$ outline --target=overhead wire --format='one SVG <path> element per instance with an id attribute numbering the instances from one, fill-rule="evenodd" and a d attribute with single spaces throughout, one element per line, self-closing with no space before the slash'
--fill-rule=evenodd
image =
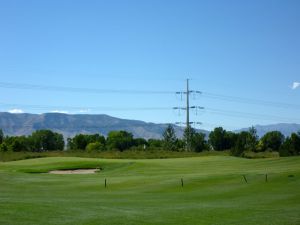
<path id="1" fill-rule="evenodd" d="M 273 121 L 289 121 L 287 122 L 294 121 L 299 121 L 300 123 L 300 119 L 294 118 L 289 118 L 272 115 L 261 114 L 257 114 L 245 112 L 235 111 L 226 110 L 211 108 L 206 108 L 206 109 L 209 113 L 227 116 L 236 117 L 246 118 L 249 119 L 249 118 L 253 119 L 257 119 Z"/>
<path id="2" fill-rule="evenodd" d="M 0 88 L 20 89 L 27 90 L 42 91 L 49 90 L 47 91 L 73 92 L 84 93 L 107 94 L 113 93 L 122 94 L 174 94 L 177 92 L 169 91 L 138 90 L 120 89 L 99 89 L 87 88 L 71 87 L 53 86 L 30 84 L 18 83 L 0 82 Z M 103 107 L 69 106 L 29 105 L 19 104 L 14 104 L 0 103 L 0 106 L 9 107 L 23 107 L 32 109 L 43 110 L 63 109 L 66 110 L 87 110 L 110 111 L 140 111 L 163 110 L 169 110 L 173 107 Z M 300 105 L 278 102 L 255 99 L 224 95 L 207 92 L 202 92 L 201 96 L 214 99 L 225 101 L 235 102 L 245 104 L 254 104 L 263 106 L 284 108 L 293 109 L 300 109 Z M 299 121 L 299 119 L 293 118 L 286 118 L 272 115 L 258 114 L 251 113 L 247 112 L 229 111 L 220 109 L 210 108 L 204 108 L 207 112 L 220 115 L 246 118 L 257 119 L 280 121 Z"/>
<path id="3" fill-rule="evenodd" d="M 0 82 L 0 88 L 17 89 L 39 91 L 51 91 L 79 93 L 107 94 L 114 94 L 112 93 L 119 94 L 175 94 L 175 91 L 153 90 L 141 90 L 135 89 L 137 90 L 129 89 L 110 89 L 88 88 L 74 87 L 56 86 L 40 85 L 34 84 L 18 83 L 4 82 Z M 281 108 L 300 109 L 300 104 L 292 104 L 281 102 L 270 101 L 258 99 L 247 98 L 243 97 L 231 96 L 208 92 L 201 92 L 201 96 L 207 98 L 239 103 L 244 104 L 252 104 L 264 106 Z"/>
<path id="4" fill-rule="evenodd" d="M 19 89 L 29 90 L 42 91 L 49 91 L 70 92 L 86 93 L 101 94 L 109 94 L 113 93 L 122 94 L 172 94 L 175 92 L 171 91 L 163 91 L 143 90 L 139 90 L 119 89 L 102 89 L 90 88 L 70 87 L 57 86 L 39 85 L 34 84 L 16 83 L 0 82 L 0 88 Z"/>
<path id="5" fill-rule="evenodd" d="M 95 111 L 169 111 L 174 110 L 174 107 L 112 107 L 104 106 L 100 107 L 66 106 L 61 106 L 39 105 L 13 104 L 9 104 L 0 102 L 0 107 L 18 107 L 27 109 L 42 110 L 51 110 L 50 112 L 54 113 L 57 111 L 61 111 L 76 110 L 84 112 Z M 208 113 L 219 115 L 234 117 L 244 118 L 249 119 L 257 119 L 269 121 L 283 121 L 287 122 L 296 121 L 300 121 L 299 119 L 295 118 L 290 118 L 282 117 L 274 115 L 259 114 L 246 112 L 226 110 L 213 108 L 207 107 L 209 108 L 204 108 L 198 109 L 203 111 L 201 115 Z"/>
<path id="6" fill-rule="evenodd" d="M 170 110 L 170 107 L 112 107 L 108 106 L 98 107 L 87 107 L 81 106 L 83 107 L 77 106 L 64 106 L 36 105 L 17 104 L 13 104 L 1 103 L 0 101 L 0 106 L 7 107 L 20 107 L 28 109 L 43 110 L 51 110 L 56 109 L 56 110 L 60 109 L 65 110 L 85 110 L 112 111 L 138 111 L 165 110 Z"/>
<path id="7" fill-rule="evenodd" d="M 281 102 L 268 101 L 264 100 L 255 99 L 240 97 L 224 95 L 206 92 L 202 92 L 202 96 L 205 97 L 213 99 L 218 99 L 223 101 L 227 101 L 240 103 L 245 104 L 251 104 L 265 106 L 276 107 L 281 108 L 285 108 L 300 109 L 300 105 L 296 104 L 292 104 Z"/>

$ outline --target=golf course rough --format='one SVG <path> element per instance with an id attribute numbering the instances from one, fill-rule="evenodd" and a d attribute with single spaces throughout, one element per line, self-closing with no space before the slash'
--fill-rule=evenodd
<path id="1" fill-rule="evenodd" d="M 68 157 L 57 157 L 33 159 L 12 162 L 0 163 L 0 225 L 41 225 L 56 224 L 76 225 L 123 224 L 129 225 L 154 224 L 188 224 L 195 225 L 199 224 L 258 225 L 295 225 L 300 224 L 300 157 L 294 157 L 267 159 L 246 159 L 227 156 L 208 156 L 204 157 L 171 159 L 137 160 L 95 159 Z M 96 169 L 101 167 L 101 172 L 90 174 L 49 174 L 48 172 L 54 170 Z"/>

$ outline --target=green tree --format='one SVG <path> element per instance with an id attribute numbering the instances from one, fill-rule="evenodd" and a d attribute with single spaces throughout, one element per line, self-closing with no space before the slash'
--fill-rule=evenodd
<path id="1" fill-rule="evenodd" d="M 186 149 L 188 149 L 191 151 L 200 152 L 204 150 L 208 150 L 209 148 L 209 146 L 206 140 L 205 139 L 205 134 L 196 132 L 196 130 L 190 126 L 184 130 L 183 139 Z M 189 145 L 189 146 L 186 145 L 190 144 Z"/>
<path id="2" fill-rule="evenodd" d="M 243 131 L 238 134 L 237 133 L 237 138 L 236 142 L 235 147 L 231 149 L 231 151 L 232 155 L 237 156 L 241 156 L 247 149 L 248 151 L 248 143 L 247 143 L 249 139 L 249 132 L 245 131 Z"/>
<path id="3" fill-rule="evenodd" d="M 0 152 L 7 152 L 9 149 L 6 143 L 2 142 L 4 143 L 0 144 Z"/>
<path id="4" fill-rule="evenodd" d="M 186 144 L 186 142 L 182 139 L 177 138 L 175 142 L 175 148 L 177 151 L 181 151 L 185 150 Z"/>
<path id="5" fill-rule="evenodd" d="M 64 150 L 65 144 L 65 143 L 63 135 L 55 132 L 54 134 L 54 138 L 55 144 L 53 149 L 51 150 Z"/>
<path id="6" fill-rule="evenodd" d="M 209 147 L 207 141 L 205 139 L 205 134 L 203 133 L 199 133 L 195 132 L 191 138 L 191 150 L 197 152 L 201 152 L 205 150 L 209 150 Z"/>
<path id="7" fill-rule="evenodd" d="M 26 147 L 27 149 L 26 140 L 24 139 L 19 137 L 15 137 L 12 143 L 9 147 L 10 150 L 16 152 L 27 151 L 27 150 Z"/>
<path id="8" fill-rule="evenodd" d="M 283 156 L 284 157 L 293 155 L 291 139 L 290 137 L 287 137 L 284 141 L 280 148 L 279 152 L 280 156 Z"/>
<path id="9" fill-rule="evenodd" d="M 2 144 L 4 139 L 4 135 L 2 129 L 0 129 L 0 144 Z"/>
<path id="10" fill-rule="evenodd" d="M 219 151 L 227 150 L 232 149 L 235 147 L 238 136 L 236 133 L 229 131 L 227 131 L 221 127 L 216 127 L 209 135 L 209 143 L 213 148 L 214 150 Z"/>
<path id="11" fill-rule="evenodd" d="M 78 134 L 73 137 L 74 138 L 69 138 L 67 139 L 68 143 L 67 145 L 69 150 L 85 150 L 88 144 L 98 142 L 104 145 L 105 145 L 105 137 L 99 134 Z"/>
<path id="12" fill-rule="evenodd" d="M 85 150 L 86 146 L 88 145 L 88 141 L 86 137 L 86 135 L 82 134 L 78 134 L 76 135 L 72 138 L 68 138 L 68 149 L 73 150 Z"/>
<path id="13" fill-rule="evenodd" d="M 114 149 L 122 151 L 128 149 L 134 145 L 133 135 L 130 133 L 126 131 L 110 131 L 107 138 L 107 147 L 112 150 Z"/>
<path id="14" fill-rule="evenodd" d="M 227 146 L 226 141 L 226 130 L 225 130 L 221 127 L 216 127 L 211 133 L 210 131 L 209 138 L 209 142 L 213 148 L 214 150 L 219 151 L 226 150 Z"/>
<path id="15" fill-rule="evenodd" d="M 281 132 L 277 131 L 273 131 L 266 133 L 261 139 L 261 141 L 263 146 L 263 150 L 266 151 L 266 150 L 279 151 L 280 148 L 284 141 L 284 136 Z"/>
<path id="16" fill-rule="evenodd" d="M 33 145 L 28 137 L 22 136 L 9 136 L 11 137 L 7 137 L 3 143 L 1 143 L 7 147 L 9 151 L 19 152 L 24 151 L 32 151 L 33 147 Z"/>
<path id="17" fill-rule="evenodd" d="M 142 138 L 135 138 L 134 141 L 134 145 L 137 146 L 148 146 L 149 145 L 146 139 Z"/>
<path id="18" fill-rule="evenodd" d="M 292 133 L 290 139 L 291 139 L 291 143 L 292 147 L 291 149 L 292 155 L 300 155 L 300 132 L 296 133 Z"/>
<path id="19" fill-rule="evenodd" d="M 286 138 L 279 150 L 280 156 L 287 156 L 300 155 L 300 133 L 292 133 L 291 136 Z"/>
<path id="20" fill-rule="evenodd" d="M 99 142 L 92 142 L 94 143 L 89 143 L 86 147 L 86 151 L 89 152 L 105 151 L 106 149 L 105 150 L 105 145 L 103 143 Z"/>
<path id="21" fill-rule="evenodd" d="M 224 143 L 224 147 L 223 147 L 224 149 L 223 150 L 233 149 L 235 147 L 238 136 L 236 133 L 229 131 L 225 131 L 224 140 L 225 138 Z"/>
<path id="22" fill-rule="evenodd" d="M 152 149 L 159 149 L 159 150 L 163 148 L 163 140 L 155 139 L 150 139 L 148 140 L 149 148 Z"/>
<path id="23" fill-rule="evenodd" d="M 238 156 L 242 156 L 242 154 L 246 151 L 257 151 L 258 139 L 257 133 L 255 128 L 254 127 L 250 127 L 248 131 L 243 131 L 237 134 L 236 135 L 236 141 L 234 146 L 231 150 L 232 155 Z"/>
<path id="24" fill-rule="evenodd" d="M 87 143 L 93 143 L 98 142 L 104 145 L 105 145 L 106 139 L 105 141 L 105 137 L 99 134 L 92 134 L 90 135 L 85 135 L 85 137 L 87 141 Z"/>
<path id="25" fill-rule="evenodd" d="M 171 124 L 169 124 L 163 133 L 163 146 L 165 150 L 167 150 L 174 151 L 176 148 L 176 139 L 177 139 L 174 128 L 173 127 Z"/>
<path id="26" fill-rule="evenodd" d="M 46 151 L 59 150 L 63 150 L 64 148 L 64 142 L 63 135 L 55 132 L 53 132 L 50 130 L 38 130 L 34 132 L 33 132 L 30 138 L 31 138 L 32 141 L 34 145 L 35 151 Z"/>
<path id="27" fill-rule="evenodd" d="M 248 132 L 249 134 L 246 141 L 247 142 L 246 145 L 247 150 L 253 151 L 257 151 L 258 140 L 259 139 L 258 137 L 256 128 L 252 126 L 252 127 L 248 129 L 250 130 Z"/>

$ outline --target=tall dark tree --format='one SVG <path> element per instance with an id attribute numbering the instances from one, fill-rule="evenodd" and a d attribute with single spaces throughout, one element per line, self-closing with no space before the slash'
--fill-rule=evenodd
<path id="1" fill-rule="evenodd" d="M 103 145 L 105 145 L 105 137 L 99 134 L 77 134 L 72 138 L 68 138 L 68 149 L 71 150 L 85 150 L 88 144 L 93 143 L 100 143 Z"/>
<path id="2" fill-rule="evenodd" d="M 243 131 L 235 135 L 237 136 L 234 148 L 231 149 L 231 153 L 236 156 L 240 156 L 246 151 L 255 151 L 257 150 L 256 146 L 258 142 L 258 137 L 256 133 L 256 129 L 254 127 L 250 127 L 248 131 Z"/>
<path id="3" fill-rule="evenodd" d="M 247 144 L 246 148 L 251 151 L 255 151 L 257 150 L 256 145 L 257 147 L 259 137 L 258 137 L 256 128 L 252 126 L 253 127 L 249 128 L 248 134 L 249 132 L 249 134 L 246 141 L 247 141 L 246 145 Z"/>
<path id="4" fill-rule="evenodd" d="M 209 147 L 207 141 L 205 139 L 205 134 L 203 133 L 199 133 L 195 132 L 193 136 L 191 138 L 191 150 L 197 152 L 201 152 L 205 150 L 209 150 Z"/>
<path id="5" fill-rule="evenodd" d="M 213 148 L 214 150 L 219 151 L 226 150 L 226 130 L 225 130 L 221 127 L 216 127 L 211 133 L 210 131 L 209 138 L 209 142 Z"/>
<path id="6" fill-rule="evenodd" d="M 163 148 L 164 146 L 165 150 L 169 150 L 174 151 L 176 148 L 176 139 L 177 139 L 174 128 L 173 127 L 171 124 L 169 124 L 163 133 Z"/>
<path id="7" fill-rule="evenodd" d="M 266 150 L 279 151 L 280 148 L 284 141 L 284 136 L 281 132 L 277 131 L 272 131 L 267 133 L 261 138 L 261 142 L 263 146 L 263 150 Z"/>
<path id="8" fill-rule="evenodd" d="M 86 135 L 82 134 L 78 134 L 73 137 L 74 138 L 69 138 L 68 141 L 68 149 L 73 150 L 85 150 L 87 145 L 88 145 L 88 141 L 86 137 Z"/>
<path id="9" fill-rule="evenodd" d="M 292 148 L 291 151 L 293 152 L 292 155 L 300 155 L 300 132 L 296 133 L 292 133 L 290 138 L 291 140 L 291 144 Z"/>
<path id="10" fill-rule="evenodd" d="M 54 132 L 54 137 L 55 145 L 53 150 L 64 150 L 65 144 L 64 138 L 63 135 L 58 133 Z"/>
<path id="11" fill-rule="evenodd" d="M 46 151 L 59 150 L 63 150 L 64 146 L 64 142 L 63 135 L 52 131 L 50 130 L 38 130 L 34 132 L 33 132 L 30 138 L 32 141 L 34 145 L 35 151 Z"/>
<path id="12" fill-rule="evenodd" d="M 107 147 L 112 150 L 114 149 L 117 150 L 123 151 L 130 148 L 130 147 L 134 146 L 134 142 L 133 135 L 130 133 L 126 131 L 110 131 L 107 138 Z"/>
<path id="13" fill-rule="evenodd" d="M 9 149 L 12 149 L 10 150 L 16 152 L 27 151 L 31 151 L 31 147 L 29 143 L 29 139 L 24 136 L 19 136 L 21 137 L 14 137 L 14 141 L 13 142 L 9 147 Z"/>
<path id="14" fill-rule="evenodd" d="M 0 152 L 7 152 L 9 149 L 6 143 L 2 142 L 4 143 L 0 144 Z"/>
<path id="15" fill-rule="evenodd" d="M 196 130 L 190 126 L 184 130 L 183 140 L 185 144 L 186 149 L 187 149 L 191 151 L 200 152 L 204 150 L 208 150 L 209 149 L 207 141 L 205 139 L 205 134 L 196 132 Z M 186 145 L 190 144 L 189 145 L 189 146 Z"/>
<path id="16" fill-rule="evenodd" d="M 232 155 L 237 156 L 241 156 L 244 151 L 246 151 L 247 139 L 249 135 L 249 133 L 245 131 L 243 131 L 238 134 L 237 133 L 237 138 L 236 142 L 235 147 L 231 149 L 231 151 Z"/>
<path id="17" fill-rule="evenodd" d="M 85 137 L 87 141 L 87 143 L 94 143 L 98 142 L 104 145 L 105 145 L 106 139 L 105 141 L 105 137 L 99 134 L 91 134 L 89 135 L 85 135 Z"/>
<path id="18" fill-rule="evenodd" d="M 281 147 L 279 151 L 281 157 L 282 156 L 287 156 L 300 155 L 300 133 L 292 133 L 291 136 L 286 138 Z"/>
<path id="19" fill-rule="evenodd" d="M 2 144 L 4 137 L 4 135 L 2 129 L 0 129 L 0 144 Z"/>
<path id="20" fill-rule="evenodd" d="M 142 138 L 135 138 L 134 141 L 134 145 L 137 146 L 148 146 L 149 145 L 146 139 Z"/>
<path id="21" fill-rule="evenodd" d="M 233 149 L 235 147 L 238 136 L 236 133 L 229 131 L 225 131 L 224 139 L 223 150 Z"/>
<path id="22" fill-rule="evenodd" d="M 184 150 L 186 146 L 186 142 L 182 139 L 177 138 L 175 143 L 175 147 L 176 151 L 183 151 Z"/>
<path id="23" fill-rule="evenodd" d="M 2 144 L 7 150 L 16 152 L 27 151 L 32 151 L 34 150 L 34 146 L 33 143 L 29 137 L 23 136 L 9 136 L 8 138 L 7 136 Z"/>

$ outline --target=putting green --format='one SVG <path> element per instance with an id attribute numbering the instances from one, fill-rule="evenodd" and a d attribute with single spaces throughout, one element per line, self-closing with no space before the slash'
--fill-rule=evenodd
<path id="1" fill-rule="evenodd" d="M 186 224 L 216 224 L 245 225 L 249 224 L 264 225 L 293 225 L 300 224 L 300 157 L 265 159 L 246 159 L 227 156 L 205 156 L 207 157 L 171 159 L 139 160 L 118 160 L 75 158 L 68 157 L 44 158 L 0 163 L 0 224 L 6 225 L 63 224 L 73 225 L 82 224 L 86 225 L 111 224 L 177 224 L 181 225 Z M 91 169 L 101 168 L 100 172 L 93 174 L 48 174 L 47 172 L 53 170 L 80 169 Z M 244 174 L 248 183 L 244 182 Z M 107 188 L 104 184 L 106 178 Z M 183 178 L 183 188 L 181 181 Z"/>

